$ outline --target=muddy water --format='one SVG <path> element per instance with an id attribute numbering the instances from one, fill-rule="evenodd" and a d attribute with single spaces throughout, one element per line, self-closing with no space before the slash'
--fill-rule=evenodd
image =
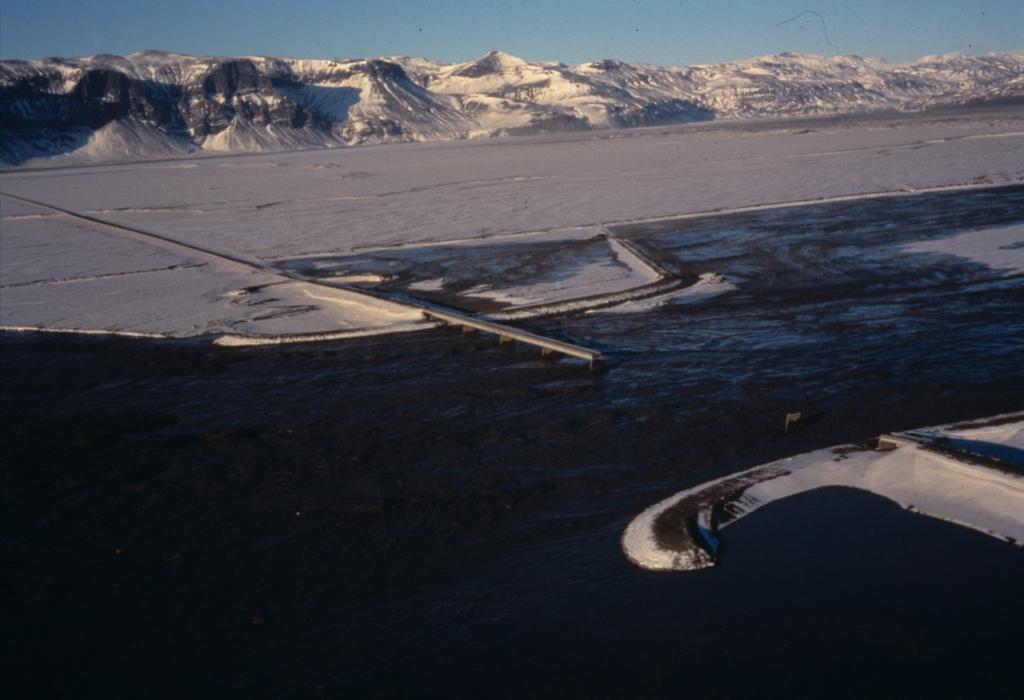
<path id="1" fill-rule="evenodd" d="M 530 328 L 600 347 L 611 358 L 611 371 L 593 376 L 571 361 L 546 362 L 529 351 L 443 330 L 288 349 L 227 350 L 177 344 L 9 336 L 2 339 L 2 554 L 9 657 L 35 690 L 173 695 L 199 686 L 256 695 L 321 689 L 383 695 L 550 695 L 753 694 L 765 681 L 786 694 L 867 694 L 879 689 L 989 695 L 1019 688 L 1014 638 L 1024 620 L 1018 588 L 1024 566 L 1022 550 L 949 525 L 917 518 L 869 495 L 827 492 L 773 505 L 729 529 L 729 549 L 719 569 L 689 577 L 644 573 L 627 564 L 616 541 L 631 514 L 680 488 L 777 457 L 896 430 L 1024 408 L 1024 281 L 956 258 L 901 253 L 906 242 L 1024 220 L 1024 188 L 771 211 L 621 230 L 663 263 L 684 274 L 721 273 L 738 285 L 736 291 L 696 304 L 669 306 L 644 314 L 597 314 L 531 321 Z M 783 415 L 798 409 L 805 417 L 795 432 L 781 433 Z"/>

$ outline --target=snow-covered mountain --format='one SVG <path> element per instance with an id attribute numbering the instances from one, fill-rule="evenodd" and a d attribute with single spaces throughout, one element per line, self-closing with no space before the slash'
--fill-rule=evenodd
<path id="1" fill-rule="evenodd" d="M 0 160 L 14 165 L 38 157 L 68 154 L 81 161 L 167 156 L 196 150 L 251 151 L 483 137 L 568 130 L 658 125 L 702 120 L 834 114 L 889 110 L 914 110 L 936 106 L 1024 99 L 1024 52 L 970 56 L 951 54 L 899 65 L 857 56 L 774 55 L 726 63 L 680 67 L 662 67 L 603 60 L 572 66 L 551 62 L 530 62 L 498 51 L 466 63 L 443 63 L 408 57 L 350 60 L 300 60 L 263 57 L 213 58 L 149 51 L 125 56 L 101 55 L 79 59 L 9 60 L 0 62 Z"/>

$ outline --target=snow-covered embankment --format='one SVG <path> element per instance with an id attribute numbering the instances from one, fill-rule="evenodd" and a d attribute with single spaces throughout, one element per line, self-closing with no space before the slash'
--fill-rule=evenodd
<path id="1" fill-rule="evenodd" d="M 630 523 L 621 538 L 625 555 L 637 565 L 650 570 L 698 570 L 715 565 L 721 529 L 765 505 L 796 494 L 828 486 L 839 486 L 865 490 L 892 500 L 911 511 L 963 525 L 1022 546 L 1024 540 L 1024 413 L 963 425 L 932 428 L 881 439 L 877 448 L 851 445 L 829 448 L 781 460 L 687 489 L 645 510 Z"/>

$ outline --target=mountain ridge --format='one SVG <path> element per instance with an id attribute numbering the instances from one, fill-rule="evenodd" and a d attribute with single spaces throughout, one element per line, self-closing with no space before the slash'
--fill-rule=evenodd
<path id="1" fill-rule="evenodd" d="M 741 119 L 918 110 L 931 107 L 1024 99 L 1024 50 L 980 56 L 948 54 L 895 65 L 878 58 L 782 53 L 728 62 L 674 67 L 602 59 L 571 66 L 553 61 L 529 61 L 497 50 L 472 61 L 449 63 L 404 56 L 358 59 L 295 59 L 264 56 L 208 57 L 149 50 L 121 56 L 103 54 L 75 59 L 0 60 L 0 159 L 10 165 L 60 155 L 86 161 L 117 159 L 119 147 L 130 158 L 203 151 L 255 151 L 487 137 L 544 132 L 663 125 L 715 119 Z"/>

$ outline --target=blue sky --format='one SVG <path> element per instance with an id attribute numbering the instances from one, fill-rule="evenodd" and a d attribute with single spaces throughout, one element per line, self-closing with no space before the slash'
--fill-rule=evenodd
<path id="1" fill-rule="evenodd" d="M 980 53 L 1024 48 L 1024 0 L 957 2 L 942 0 L 852 0 L 819 2 L 766 0 L 759 2 L 652 0 L 564 0 L 558 3 L 539 0 L 436 0 L 427 3 L 404 0 L 364 0 L 357 2 L 314 0 L 166 0 L 159 2 L 116 0 L 0 0 L 0 55 L 9 58 L 125 53 L 150 48 L 199 54 L 230 55 L 260 54 L 297 57 L 353 57 L 401 54 L 465 61 L 497 48 L 529 59 L 574 62 L 606 57 L 671 65 L 718 61 L 784 51 L 857 54 L 903 61 L 927 54 L 951 52 Z M 812 9 L 793 22 L 779 23 Z"/>

